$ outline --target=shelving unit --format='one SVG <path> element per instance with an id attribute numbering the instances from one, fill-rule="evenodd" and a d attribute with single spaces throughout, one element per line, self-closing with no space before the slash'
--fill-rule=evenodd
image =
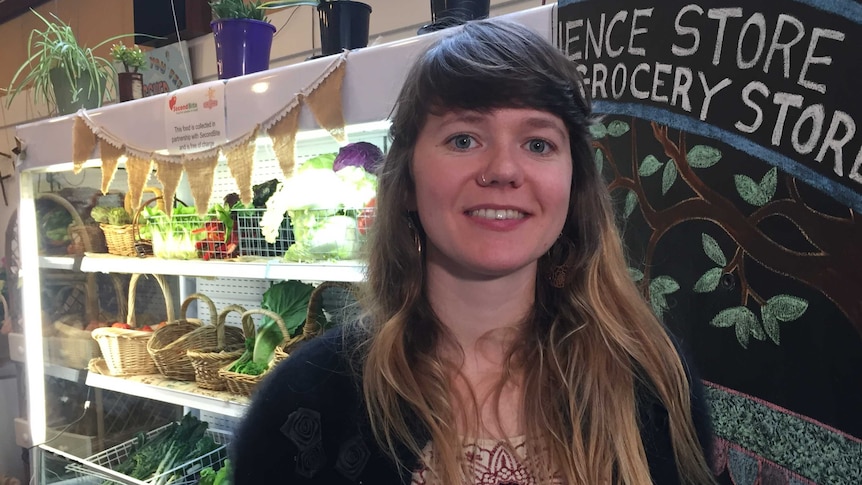
<path id="1" fill-rule="evenodd" d="M 77 263 L 80 271 L 87 272 L 118 273 L 150 273 L 166 275 L 218 278 L 241 278 L 275 280 L 332 281 L 359 282 L 364 278 L 364 265 L 358 261 L 344 261 L 305 263 L 286 263 L 275 259 L 264 261 L 259 260 L 247 261 L 236 260 L 216 261 L 190 260 L 172 260 L 153 258 L 141 258 L 117 256 L 108 254 L 87 254 L 83 258 L 63 257 L 39 257 L 40 268 L 74 270 Z"/>

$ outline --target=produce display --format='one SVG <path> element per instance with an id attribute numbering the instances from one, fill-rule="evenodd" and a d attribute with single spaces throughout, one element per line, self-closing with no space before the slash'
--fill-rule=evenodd
<path id="1" fill-rule="evenodd" d="M 211 467 L 207 467 L 202 470 L 201 469 L 199 485 L 231 485 L 232 469 L 230 460 L 225 460 L 224 465 L 216 471 Z"/>
<path id="2" fill-rule="evenodd" d="M 200 420 L 190 414 L 186 414 L 179 423 L 172 423 L 156 435 L 149 437 L 140 432 L 135 439 L 133 447 L 126 457 L 114 470 L 130 477 L 156 485 L 167 485 L 182 479 L 199 466 L 191 463 L 197 459 L 218 449 L 220 445 L 207 435 L 208 423 Z M 107 480 L 104 485 L 114 483 Z M 187 470 L 185 464 L 190 464 Z"/>
<path id="3" fill-rule="evenodd" d="M 281 316 L 291 336 L 295 335 L 301 328 L 306 318 L 308 304 L 314 287 L 308 284 L 292 280 L 279 282 L 273 285 L 264 293 L 261 305 L 263 309 L 269 310 Z M 283 334 L 274 320 L 264 317 L 254 337 L 248 337 L 245 342 L 246 350 L 238 360 L 228 368 L 229 371 L 248 375 L 259 375 L 265 373 L 274 357 L 276 347 L 283 342 Z"/>
<path id="4" fill-rule="evenodd" d="M 283 260 L 294 262 L 349 259 L 356 258 L 370 221 L 369 212 L 376 194 L 377 180 L 374 171 L 383 154 L 376 146 L 369 143 L 359 142 L 344 147 L 336 154 L 325 154 L 308 160 L 299 167 L 293 177 L 281 184 L 266 202 L 267 208 L 260 223 L 266 242 L 274 243 L 285 214 L 289 216 L 294 237 L 293 242 L 283 256 Z"/>

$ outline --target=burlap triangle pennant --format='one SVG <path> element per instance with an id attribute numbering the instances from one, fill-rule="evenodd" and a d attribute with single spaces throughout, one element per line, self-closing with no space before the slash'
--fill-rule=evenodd
<path id="1" fill-rule="evenodd" d="M 126 163 L 126 168 L 128 176 L 128 182 L 131 213 L 137 212 L 140 207 L 143 190 L 152 169 L 153 160 L 149 158 L 144 159 L 130 155 Z"/>
<path id="2" fill-rule="evenodd" d="M 294 154 L 295 142 L 295 137 L 297 132 L 299 116 L 302 107 L 298 103 L 275 124 L 267 132 L 273 143 L 273 150 L 285 177 L 288 178 L 292 177 L 295 164 Z"/>
<path id="3" fill-rule="evenodd" d="M 165 211 L 169 217 L 172 216 L 173 202 L 183 171 L 183 164 L 160 160 L 156 160 L 156 176 L 162 186 L 162 190 L 164 202 Z"/>
<path id="4" fill-rule="evenodd" d="M 217 154 L 210 157 L 196 160 L 188 160 L 184 162 L 184 169 L 187 174 L 187 177 L 198 215 L 203 216 L 207 213 L 213 187 L 214 170 L 218 162 L 218 156 Z"/>
<path id="5" fill-rule="evenodd" d="M 239 191 L 240 199 L 243 204 L 251 204 L 253 200 L 252 178 L 253 166 L 253 159 L 256 147 L 256 141 L 258 133 L 256 128 L 250 139 L 240 143 L 224 154 L 227 160 L 227 164 L 231 174 L 235 181 Z"/>
<path id="6" fill-rule="evenodd" d="M 79 115 L 75 119 L 73 127 L 73 141 L 72 146 L 73 152 L 72 156 L 73 166 L 73 173 L 78 174 L 82 169 L 84 164 L 92 155 L 97 143 L 97 138 L 93 132 Z"/>
<path id="7" fill-rule="evenodd" d="M 342 84 L 346 69 L 346 62 L 342 62 L 312 91 L 306 95 L 306 101 L 319 125 L 328 131 L 340 143 L 346 142 L 345 123 L 342 110 L 341 93 Z"/>
<path id="8" fill-rule="evenodd" d="M 99 139 L 99 148 L 101 160 L 101 191 L 103 195 L 107 194 L 110 185 L 115 175 L 120 157 L 125 155 L 124 149 L 115 147 L 104 140 Z"/>

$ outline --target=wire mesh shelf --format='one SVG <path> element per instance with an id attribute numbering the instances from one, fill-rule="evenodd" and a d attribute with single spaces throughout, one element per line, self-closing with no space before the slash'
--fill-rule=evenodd
<path id="1" fill-rule="evenodd" d="M 104 480 L 103 484 L 120 484 L 149 485 L 170 483 L 172 485 L 194 485 L 198 483 L 201 470 L 207 467 L 219 468 L 227 457 L 227 445 L 230 439 L 230 434 L 225 431 L 209 429 L 205 432 L 218 446 L 215 450 L 156 475 L 143 481 L 115 471 L 118 467 L 128 459 L 137 446 L 139 438 L 132 439 L 87 458 L 68 464 L 66 468 L 80 478 L 94 477 Z M 167 430 L 172 424 L 168 424 L 146 434 L 147 441 L 152 440 L 162 432 Z"/>

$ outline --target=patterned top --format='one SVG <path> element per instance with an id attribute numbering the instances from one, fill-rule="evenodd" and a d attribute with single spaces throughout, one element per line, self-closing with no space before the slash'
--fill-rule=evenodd
<path id="1" fill-rule="evenodd" d="M 473 442 L 464 444 L 463 451 L 472 471 L 472 479 L 463 482 L 479 485 L 535 485 L 536 481 L 529 473 L 523 463 L 526 459 L 526 436 L 519 436 L 509 440 L 477 439 Z M 427 464 L 433 464 L 434 449 L 430 441 L 424 448 L 420 462 L 421 466 L 413 475 L 411 485 L 429 485 L 433 483 L 433 475 Z M 556 479 L 553 484 L 562 484 L 562 480 Z"/>

